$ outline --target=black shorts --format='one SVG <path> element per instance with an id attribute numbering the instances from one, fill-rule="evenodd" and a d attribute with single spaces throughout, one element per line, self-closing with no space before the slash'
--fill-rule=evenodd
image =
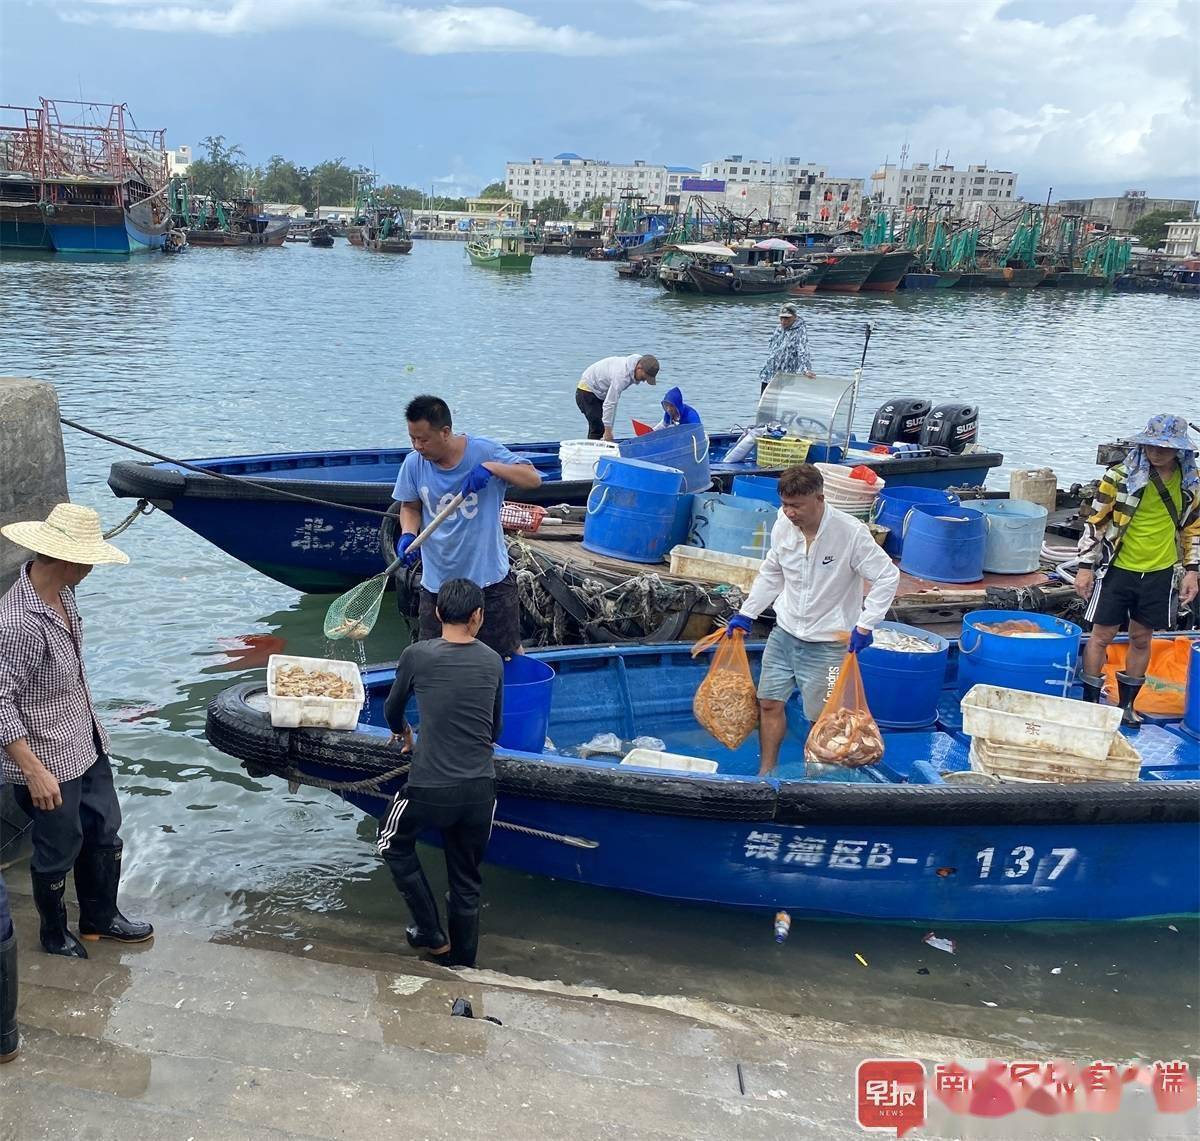
<path id="1" fill-rule="evenodd" d="M 1170 630 L 1173 624 L 1174 594 L 1174 567 L 1143 573 L 1110 566 L 1105 572 L 1088 606 L 1085 617 L 1097 626 L 1123 626 L 1129 619 L 1153 630 Z"/>
<path id="2" fill-rule="evenodd" d="M 505 578 L 496 583 L 484 588 L 484 618 L 477 638 L 504 657 L 510 657 L 518 650 L 521 641 L 520 624 L 520 605 L 515 576 L 511 570 Z M 420 593 L 419 616 L 419 641 L 440 637 L 441 624 L 436 615 L 436 594 L 422 588 Z"/>

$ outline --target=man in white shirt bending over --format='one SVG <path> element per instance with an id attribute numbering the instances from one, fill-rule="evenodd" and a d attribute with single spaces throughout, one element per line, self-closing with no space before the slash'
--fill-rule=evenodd
<path id="1" fill-rule="evenodd" d="M 752 620 L 773 604 L 777 620 L 763 652 L 758 690 L 760 713 L 760 777 L 775 769 L 786 728 L 785 704 L 798 687 L 807 719 L 815 722 L 828 696 L 847 648 L 852 654 L 872 643 L 874 628 L 885 616 L 899 585 L 899 571 L 859 519 L 824 503 L 822 473 L 811 464 L 802 464 L 784 471 L 777 483 L 782 505 L 772 530 L 770 550 L 739 613 L 729 620 L 728 628 L 749 634 Z"/>
<path id="2" fill-rule="evenodd" d="M 652 355 L 607 356 L 589 366 L 583 373 L 577 385 L 576 403 L 588 422 L 588 438 L 613 441 L 613 429 L 619 397 L 629 387 L 642 382 L 655 385 L 660 366 L 657 358 Z"/>

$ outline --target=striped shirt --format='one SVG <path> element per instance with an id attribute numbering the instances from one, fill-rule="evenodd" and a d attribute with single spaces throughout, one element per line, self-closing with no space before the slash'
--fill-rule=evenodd
<path id="1" fill-rule="evenodd" d="M 1107 567 L 1113 561 L 1144 494 L 1159 494 L 1150 483 L 1136 491 L 1129 491 L 1125 464 L 1119 464 L 1107 470 L 1101 479 L 1078 546 L 1079 563 L 1090 568 Z M 1200 570 L 1200 493 L 1183 490 L 1184 508 L 1181 518 L 1182 526 L 1178 537 L 1180 560 L 1187 570 Z"/>
<path id="2" fill-rule="evenodd" d="M 22 739 L 59 783 L 79 777 L 96 761 L 98 751 L 108 753 L 108 738 L 95 713 L 82 662 L 82 624 L 72 591 L 64 589 L 59 595 L 70 625 L 39 597 L 29 577 L 28 563 L 18 579 L 0 601 L 0 748 Z M 3 749 L 3 777 L 14 783 L 27 783 L 21 771 Z"/>

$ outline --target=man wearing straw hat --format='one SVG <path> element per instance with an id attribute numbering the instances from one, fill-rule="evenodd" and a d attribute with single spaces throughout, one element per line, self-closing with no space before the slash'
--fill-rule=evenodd
<path id="1" fill-rule="evenodd" d="M 1154 630 L 1172 627 L 1176 602 L 1188 607 L 1197 600 L 1200 563 L 1200 474 L 1197 470 L 1196 446 L 1188 435 L 1184 418 L 1163 413 L 1152 418 L 1143 433 L 1132 438 L 1125 460 L 1104 473 L 1079 544 L 1079 567 L 1075 581 L 1076 592 L 1089 603 L 1084 615 L 1093 625 L 1083 656 L 1084 701 L 1100 702 L 1108 646 L 1127 621 L 1129 641 L 1124 671 L 1116 674 L 1123 724 L 1137 726 L 1142 718 L 1133 708 L 1149 665 Z"/>
<path id="2" fill-rule="evenodd" d="M 31 862 L 34 901 L 40 917 L 40 942 L 47 953 L 86 959 L 87 951 L 68 929 L 64 900 L 66 872 L 73 868 L 79 907 L 79 930 L 84 940 L 148 941 L 153 935 L 151 924 L 126 919 L 116 905 L 121 867 L 120 812 L 108 755 L 108 737 L 97 719 L 83 666 L 81 621 L 73 592 L 96 564 L 126 564 L 129 557 L 103 539 L 99 516 L 91 509 L 64 502 L 55 506 L 45 521 L 17 522 L 0 528 L 5 538 L 35 553 L 0 602 L 0 741 L 4 778 L 13 783 L 16 802 L 32 819 L 33 852 Z"/>

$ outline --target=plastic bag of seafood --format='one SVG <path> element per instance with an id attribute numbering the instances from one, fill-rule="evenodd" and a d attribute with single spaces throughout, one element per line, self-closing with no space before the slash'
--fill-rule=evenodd
<path id="1" fill-rule="evenodd" d="M 728 637 L 724 627 L 701 639 L 693 646 L 692 657 L 716 644 L 714 659 L 705 678 L 697 690 L 693 703 L 693 711 L 699 724 L 728 749 L 737 749 L 758 726 L 758 705 L 756 689 L 745 648 L 743 631 L 735 630 Z"/>
<path id="2" fill-rule="evenodd" d="M 854 767 L 876 763 L 883 757 L 884 747 L 882 736 L 868 706 L 856 655 L 848 653 L 841 666 L 838 678 L 821 714 L 810 730 L 805 747 L 806 762 Z"/>

